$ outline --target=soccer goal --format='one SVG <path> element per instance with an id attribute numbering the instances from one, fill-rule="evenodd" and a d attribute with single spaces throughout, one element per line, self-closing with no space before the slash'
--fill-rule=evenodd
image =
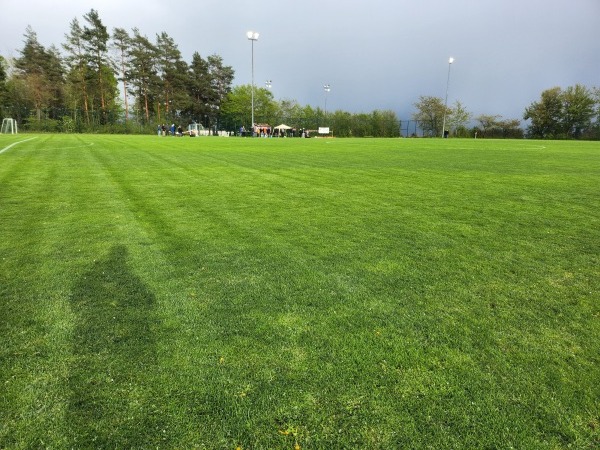
<path id="1" fill-rule="evenodd" d="M 4 118 L 0 129 L 0 134 L 16 134 L 18 133 L 17 124 L 16 120 L 15 120 L 11 118 Z"/>

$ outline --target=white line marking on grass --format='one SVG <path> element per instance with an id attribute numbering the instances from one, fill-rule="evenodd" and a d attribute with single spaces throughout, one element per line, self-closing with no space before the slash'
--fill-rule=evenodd
<path id="1" fill-rule="evenodd" d="M 14 146 L 18 144 L 32 140 L 37 138 L 38 137 L 33 137 L 31 138 L 16 142 L 0 150 L 0 154 L 8 150 Z"/>

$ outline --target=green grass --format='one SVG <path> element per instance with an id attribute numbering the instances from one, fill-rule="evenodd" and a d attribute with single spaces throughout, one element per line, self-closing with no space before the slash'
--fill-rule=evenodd
<path id="1" fill-rule="evenodd" d="M 583 449 L 600 447 L 600 143 L 466 140 L 394 140 L 186 138 L 44 135 L 0 152 L 0 448 L 170 448 L 319 449 L 464 448 Z M 1 136 L 0 150 L 31 135 Z"/>

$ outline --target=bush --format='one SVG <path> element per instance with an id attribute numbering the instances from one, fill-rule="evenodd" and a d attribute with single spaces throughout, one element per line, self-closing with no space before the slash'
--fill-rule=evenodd
<path id="1" fill-rule="evenodd" d="M 62 132 L 67 133 L 73 133 L 75 130 L 75 121 L 69 116 L 63 116 L 61 119 L 60 128 Z"/>
<path id="2" fill-rule="evenodd" d="M 36 132 L 53 133 L 60 132 L 60 123 L 58 120 L 45 118 L 45 119 L 38 120 L 34 117 L 30 117 L 28 120 L 23 123 L 22 127 L 23 131 Z"/>

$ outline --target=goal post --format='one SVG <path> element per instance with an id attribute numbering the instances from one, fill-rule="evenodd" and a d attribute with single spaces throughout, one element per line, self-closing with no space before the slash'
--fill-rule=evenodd
<path id="1" fill-rule="evenodd" d="M 11 118 L 5 118 L 2 120 L 2 124 L 0 130 L 0 134 L 16 134 L 18 133 L 17 124 L 16 120 Z"/>

